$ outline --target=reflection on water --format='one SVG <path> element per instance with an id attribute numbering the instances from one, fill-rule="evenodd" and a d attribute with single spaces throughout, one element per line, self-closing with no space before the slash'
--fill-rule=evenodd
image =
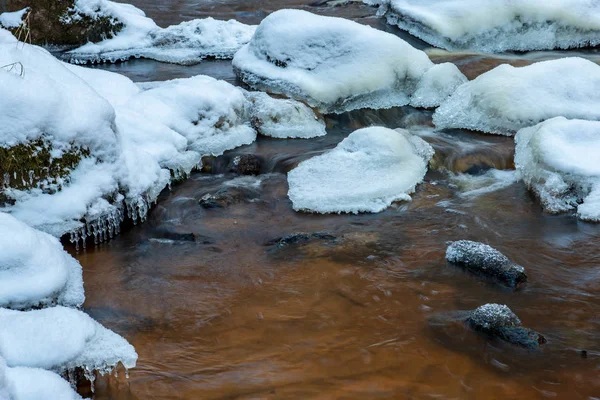
<path id="1" fill-rule="evenodd" d="M 307 140 L 277 140 L 264 137 L 217 160 L 211 174 L 198 173 L 161 197 L 146 223 L 126 231 L 116 239 L 77 255 L 84 268 L 86 311 L 108 327 L 125 336 L 136 348 L 141 358 L 127 381 L 123 376 L 98 379 L 95 399 L 170 399 L 359 398 L 530 399 L 550 397 L 591 400 L 600 397 L 600 227 L 568 217 L 543 214 L 535 198 L 513 176 L 512 170 L 513 139 L 461 131 L 435 132 L 431 129 L 431 112 L 405 107 L 382 111 L 358 111 L 327 118 L 328 136 Z M 356 128 L 372 125 L 409 128 L 436 147 L 435 166 L 409 202 L 397 203 L 381 214 L 343 215 L 316 215 L 294 212 L 288 199 L 285 174 L 301 161 L 333 147 Z M 549 341 L 542 351 L 534 352 L 498 343 L 444 320 L 444 313 L 471 309 L 488 302 L 507 304 L 529 327 L 542 333 Z M 444 263 L 446 241 L 468 239 L 490 243 L 527 269 L 531 281 L 517 292 L 502 288 Z M 164 25 L 207 15 L 256 21 L 266 12 L 276 8 L 307 5 L 302 1 L 156 1 L 133 1 Z M 203 73 L 234 81 L 228 61 L 209 62 L 189 68 L 138 60 L 105 68 L 144 80 L 155 80 Z M 228 161 L 237 154 L 257 154 L 263 161 L 263 176 L 240 179 L 227 172 Z M 277 247 L 271 240 L 297 232 L 325 232 L 336 239 L 312 239 Z M 197 200 L 216 191 L 232 195 L 223 207 L 205 208 Z M 362 5 L 323 10 L 333 13 L 372 11 Z M 496 63 L 496 58 L 480 59 L 473 70 Z"/>

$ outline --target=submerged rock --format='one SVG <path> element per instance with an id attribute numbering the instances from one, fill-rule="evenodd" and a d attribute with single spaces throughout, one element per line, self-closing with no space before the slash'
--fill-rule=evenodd
<path id="1" fill-rule="evenodd" d="M 527 276 L 523 267 L 512 262 L 502 253 L 488 245 L 482 243 L 466 240 L 452 242 L 448 247 L 446 253 L 446 258 L 448 262 L 461 266 L 472 272 L 492 278 L 514 288 L 527 281 Z"/>
<path id="2" fill-rule="evenodd" d="M 199 203 L 202 207 L 209 209 L 226 207 L 236 203 L 249 202 L 257 201 L 260 196 L 261 179 L 259 178 L 248 176 L 233 179 L 224 183 L 222 187 L 214 193 L 210 193 L 206 194 L 200 198 Z"/>
<path id="3" fill-rule="evenodd" d="M 537 348 L 541 345 L 546 343 L 546 339 L 540 334 L 528 328 L 523 327 L 520 320 L 506 305 L 492 304 L 485 304 L 470 313 L 465 322 L 476 331 L 480 331 L 499 338 L 509 343 L 528 348 Z"/>
<path id="4" fill-rule="evenodd" d="M 275 245 L 280 248 L 295 244 L 307 243 L 314 240 L 331 241 L 336 241 L 338 238 L 334 235 L 328 232 L 316 232 L 310 233 L 302 232 L 298 232 L 281 237 L 275 238 L 270 240 L 265 243 L 266 246 L 271 246 Z"/>

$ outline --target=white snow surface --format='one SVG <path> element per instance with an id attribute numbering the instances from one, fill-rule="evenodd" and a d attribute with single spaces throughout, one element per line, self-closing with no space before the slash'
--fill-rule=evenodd
<path id="1" fill-rule="evenodd" d="M 575 211 L 580 219 L 591 221 L 600 221 L 600 165 L 596 157 L 600 149 L 600 121 L 570 120 L 563 117 L 557 117 L 528 128 L 520 129 L 515 138 L 516 146 L 515 163 L 521 178 L 540 199 L 544 209 L 553 213 Z"/>
<path id="2" fill-rule="evenodd" d="M 60 306 L 25 312 L 0 308 L 0 353 L 9 367 L 24 367 L 48 369 L 60 373 L 80 367 L 87 371 L 109 372 L 120 364 L 127 368 L 135 367 L 138 356 L 133 347 L 121 336 L 105 328 L 81 311 Z"/>
<path id="3" fill-rule="evenodd" d="M 517 68 L 506 64 L 501 65 L 469 82 L 462 85 L 434 112 L 433 121 L 437 128 L 461 128 L 498 134 L 511 135 L 520 129 L 560 115 L 572 119 L 600 120 L 600 66 L 582 58 L 573 57 L 535 63 L 531 65 Z"/>
<path id="4" fill-rule="evenodd" d="M 23 21 L 23 17 L 29 12 L 30 8 L 27 7 L 21 10 L 13 12 L 8 12 L 0 13 L 0 26 L 7 28 L 17 28 L 22 25 Z"/>
<path id="5" fill-rule="evenodd" d="M 426 142 L 403 129 L 393 130 L 381 127 L 371 127 L 358 130 L 351 134 L 332 150 L 302 162 L 288 174 L 289 191 L 288 195 L 296 211 L 309 211 L 321 213 L 339 213 L 380 212 L 390 206 L 394 201 L 411 199 L 409 195 L 423 179 L 429 162 L 435 152 Z"/>
<path id="6" fill-rule="evenodd" d="M 280 10 L 271 14 L 261 22 L 250 42 L 238 51 L 233 60 L 234 69 L 240 78 L 252 87 L 304 101 L 323 112 L 339 113 L 361 108 L 387 108 L 409 104 L 430 107 L 436 106 L 466 80 L 457 67 L 451 64 L 434 66 L 425 53 L 414 48 L 396 36 L 341 18 L 318 16 L 302 10 Z"/>
<path id="7" fill-rule="evenodd" d="M 95 43 L 88 43 L 67 53 L 69 61 L 75 63 L 116 62 L 134 57 L 154 59 L 158 61 L 186 65 L 196 64 L 208 57 L 231 58 L 238 49 L 250 40 L 256 27 L 243 24 L 234 20 L 222 21 L 211 18 L 193 20 L 165 28 L 160 27 L 141 10 L 131 5 L 117 3 L 106 0 L 76 0 L 76 13 L 91 16 L 103 15 L 111 17 L 125 25 L 114 37 Z"/>
<path id="8" fill-rule="evenodd" d="M 19 309 L 57 304 L 73 307 L 78 307 L 82 305 L 84 300 L 84 293 L 82 275 L 82 269 L 79 263 L 65 251 L 59 241 L 50 235 L 31 228 L 10 215 L 0 212 L 0 282 L 0 307 L 7 307 Z"/>
<path id="9" fill-rule="evenodd" d="M 83 398 L 75 392 L 69 383 L 57 374 L 53 372 L 38 368 L 16 367 L 13 368 L 7 367 L 4 359 L 0 356 L 0 400 L 80 400 Z"/>
<path id="10" fill-rule="evenodd" d="M 450 50 L 470 49 L 490 53 L 511 50 L 521 51 L 563 49 L 600 45 L 600 9 L 597 0 L 403 0 L 364 0 L 365 3 L 380 6 L 378 14 L 386 17 L 388 22 L 435 46 Z"/>

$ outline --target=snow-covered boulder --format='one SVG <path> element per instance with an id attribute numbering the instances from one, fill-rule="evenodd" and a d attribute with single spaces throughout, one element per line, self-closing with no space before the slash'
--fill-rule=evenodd
<path id="1" fill-rule="evenodd" d="M 289 191 L 288 195 L 296 211 L 309 211 L 321 213 L 339 213 L 380 212 L 390 206 L 394 201 L 411 199 L 409 195 L 423 179 L 434 151 L 426 142 L 404 130 L 395 130 L 379 127 L 359 129 L 351 134 L 332 150 L 302 162 L 288 174 Z"/>
<path id="2" fill-rule="evenodd" d="M 552 1 L 542 0 L 363 0 L 368 4 L 379 6 L 378 14 L 386 17 L 388 22 L 435 46 L 450 50 L 468 49 L 489 52 L 563 49 L 600 45 L 600 9 L 596 1 L 568 0 Z"/>
<path id="3" fill-rule="evenodd" d="M 231 58 L 238 49 L 250 40 L 256 27 L 242 24 L 234 20 L 221 21 L 210 18 L 193 20 L 165 28 L 160 27 L 141 10 L 131 5 L 117 3 L 106 0 L 76 0 L 75 5 L 78 14 L 89 15 L 99 9 L 122 23 L 123 27 L 115 36 L 95 43 L 90 42 L 67 53 L 68 61 L 76 63 L 114 62 L 131 58 L 147 58 L 159 61 L 187 65 L 196 64 L 208 57 Z"/>
<path id="4" fill-rule="evenodd" d="M 50 235 L 31 228 L 8 214 L 0 212 L 0 269 L 0 307 L 19 309 L 59 304 L 64 306 L 77 307 L 82 306 L 84 299 L 84 293 L 82 275 L 82 269 L 79 263 L 65 251 L 59 241 Z"/>
<path id="5" fill-rule="evenodd" d="M 4 359 L 0 356 L 0 400 L 46 400 L 50 398 L 53 400 L 81 400 L 82 398 L 71 386 L 67 381 L 63 379 L 56 373 L 42 369 L 37 368 L 17 367 L 11 368 L 6 366 Z"/>
<path id="6" fill-rule="evenodd" d="M 439 128 L 461 128 L 505 135 L 511 135 L 522 128 L 534 125 L 544 120 L 559 116 L 576 119 L 600 120 L 600 66 L 590 61 L 580 58 L 565 58 L 556 60 L 541 62 L 519 68 L 508 65 L 501 65 L 469 82 L 462 85 L 436 110 L 433 116 L 434 125 Z"/>
<path id="7" fill-rule="evenodd" d="M 110 372 L 120 364 L 127 368 L 135 367 L 138 356 L 133 347 L 124 338 L 102 326 L 84 313 L 74 309 L 58 306 L 51 308 L 24 312 L 0 308 L 0 356 L 4 358 L 9 367 L 24 367 L 48 369 L 59 373 L 82 368 L 87 375 L 95 371 L 102 373 Z"/>
<path id="8" fill-rule="evenodd" d="M 312 109 L 300 102 L 287 99 L 276 99 L 263 92 L 246 92 L 246 97 L 250 100 L 251 104 L 252 125 L 261 135 L 277 138 L 310 138 L 322 136 L 326 134 L 326 128 L 324 120 L 318 117 Z"/>
<path id="9" fill-rule="evenodd" d="M 426 107 L 436 106 L 466 80 L 455 65 L 448 64 L 434 65 L 424 52 L 414 48 L 398 37 L 345 19 L 319 16 L 300 10 L 281 10 L 271 14 L 261 22 L 250 42 L 237 52 L 233 61 L 234 69 L 239 77 L 251 87 L 280 94 L 303 101 L 323 112 L 330 113 L 339 113 L 361 108 L 387 108 L 409 104 Z"/>
<path id="10" fill-rule="evenodd" d="M 600 221 L 600 164 L 597 157 L 600 151 L 600 121 L 568 120 L 562 117 L 558 117 L 528 128 L 520 130 L 515 137 L 516 146 L 515 163 L 520 176 L 527 185 L 539 198 L 545 211 L 554 213 L 576 211 L 579 218 L 591 221 Z"/>

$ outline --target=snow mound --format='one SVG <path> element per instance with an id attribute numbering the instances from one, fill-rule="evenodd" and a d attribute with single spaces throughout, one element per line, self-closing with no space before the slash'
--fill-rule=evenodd
<path id="1" fill-rule="evenodd" d="M 221 21 L 210 18 L 193 20 L 165 28 L 161 28 L 151 19 L 145 16 L 144 12 L 130 5 L 117 3 L 106 0 L 76 0 L 77 15 L 108 15 L 125 25 L 115 37 L 96 43 L 88 43 L 67 53 L 68 60 L 73 63 L 87 63 L 124 61 L 132 57 L 153 59 L 158 61 L 186 65 L 196 64 L 208 57 L 231 58 L 240 47 L 248 42 L 254 33 L 255 27 L 242 24 L 234 20 Z"/>
<path id="2" fill-rule="evenodd" d="M 261 22 L 250 42 L 237 52 L 233 61 L 234 70 L 243 81 L 254 88 L 284 95 L 303 101 L 325 113 L 339 113 L 361 108 L 386 108 L 411 104 L 418 106 L 436 106 L 467 79 L 451 64 L 436 67 L 431 73 L 426 74 L 435 67 L 425 53 L 414 48 L 398 37 L 345 19 L 319 16 L 300 10 L 281 10 L 271 14 Z M 421 82 L 425 75 L 426 81 Z"/>
<path id="3" fill-rule="evenodd" d="M 95 371 L 102 373 L 110 372 L 120 364 L 127 368 L 135 367 L 138 356 L 133 347 L 124 338 L 102 326 L 83 312 L 69 308 L 59 306 L 51 308 L 24 312 L 0 308 L 0 353 L 9 367 L 20 367 L 41 368 L 59 372 L 72 371 L 76 368 L 83 368 L 88 375 Z"/>
<path id="4" fill-rule="evenodd" d="M 459 87 L 434 113 L 433 120 L 437 128 L 460 128 L 506 135 L 511 135 L 520 129 L 554 117 L 561 116 L 574 119 L 600 120 L 600 66 L 590 61 L 579 58 L 566 58 L 536 63 L 529 66 L 517 68 L 507 65 L 502 65 Z"/>
<path id="5" fill-rule="evenodd" d="M 82 400 L 81 396 L 75 392 L 69 383 L 54 372 L 36 368 L 18 367 L 11 368 L 6 366 L 4 359 L 0 356 L 0 400 L 47 400 L 52 393 L 52 400 Z"/>
<path id="6" fill-rule="evenodd" d="M 536 0 L 487 0 L 483 2 L 478 0 L 363 0 L 367 4 L 379 6 L 378 15 L 386 17 L 388 22 L 435 46 L 449 50 L 471 49 L 490 53 L 511 50 L 521 51 L 563 49 L 593 46 L 600 44 L 600 8 L 595 0 L 562 0 L 558 1 Z"/>
<path id="7" fill-rule="evenodd" d="M 596 156 L 600 150 L 600 121 L 569 120 L 562 117 L 558 117 L 529 128 L 521 129 L 515 137 L 516 146 L 515 163 L 520 176 L 530 189 L 539 197 L 543 207 L 546 211 L 554 213 L 576 211 L 580 219 L 592 221 L 600 221 L 600 166 Z"/>
<path id="8" fill-rule="evenodd" d="M 0 13 L 0 26 L 7 28 L 17 28 L 23 24 L 23 18 L 30 10 L 30 8 L 25 8 L 18 11 L 12 12 L 8 12 Z"/>
<path id="9" fill-rule="evenodd" d="M 77 261 L 64 251 L 59 241 L 55 238 L 47 234 L 31 228 L 8 214 L 0 212 L 0 246 L 3 250 L 0 255 L 0 306 L 20 309 L 58 304 L 73 307 L 78 307 L 82 305 L 84 300 L 84 293 L 81 267 Z"/>
<path id="10" fill-rule="evenodd" d="M 434 151 L 426 142 L 404 130 L 395 130 L 379 127 L 373 127 L 356 130 L 331 151 L 304 161 L 288 174 L 289 191 L 288 195 L 296 211 L 311 211 L 321 213 L 339 213 L 380 212 L 390 206 L 394 201 L 411 199 L 409 195 L 423 179 Z"/>
<path id="11" fill-rule="evenodd" d="M 246 92 L 246 97 L 251 101 L 252 105 L 251 109 L 253 126 L 257 129 L 260 134 L 276 138 L 310 138 L 322 136 L 326 135 L 325 122 L 316 115 L 313 110 L 301 102 L 285 99 L 279 99 L 273 98 L 266 93 L 258 92 Z"/>

